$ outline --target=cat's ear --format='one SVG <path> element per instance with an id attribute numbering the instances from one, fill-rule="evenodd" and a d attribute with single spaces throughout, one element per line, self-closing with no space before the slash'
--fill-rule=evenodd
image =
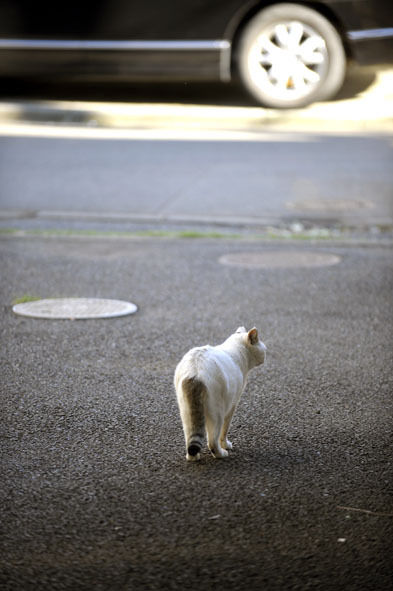
<path id="1" fill-rule="evenodd" d="M 256 345 L 259 341 L 258 332 L 256 328 L 254 326 L 248 333 L 248 341 L 249 341 L 251 345 Z"/>
<path id="2" fill-rule="evenodd" d="M 241 326 L 242 327 L 238 327 L 238 330 L 237 328 L 236 333 L 243 333 L 247 332 L 245 327 Z"/>

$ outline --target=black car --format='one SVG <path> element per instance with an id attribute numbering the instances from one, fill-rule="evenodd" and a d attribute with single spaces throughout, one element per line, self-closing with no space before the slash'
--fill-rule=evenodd
<path id="1" fill-rule="evenodd" d="M 342 85 L 348 60 L 352 59 L 362 64 L 393 63 L 393 9 L 391 0 L 335 0 L 312 2 L 270 2 L 254 0 L 119 0 L 61 0 L 57 2 L 22 0 L 0 0 L 0 76 L 68 77 L 73 79 L 171 81 L 214 80 L 228 81 L 238 76 L 253 97 L 266 106 L 279 108 L 298 107 L 334 96 Z"/>

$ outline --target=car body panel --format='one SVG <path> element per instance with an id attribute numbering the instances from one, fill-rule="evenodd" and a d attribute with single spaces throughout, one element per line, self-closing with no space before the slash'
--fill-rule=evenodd
<path id="1" fill-rule="evenodd" d="M 102 0 L 90 1 L 64 0 L 57 3 L 26 0 L 2 0 L 0 7 L 0 75 L 42 75 L 56 77 L 145 80 L 230 80 L 233 74 L 233 57 L 236 53 L 236 44 L 243 26 L 255 13 L 271 2 L 231 0 L 174 0 L 164 3 L 158 0 Z M 392 3 L 386 0 L 331 0 L 324 2 L 310 2 L 306 4 L 320 11 L 334 23 L 340 32 L 349 55 L 361 63 L 393 62 L 393 28 Z M 355 33 L 380 30 L 391 31 L 384 36 L 356 37 Z"/>

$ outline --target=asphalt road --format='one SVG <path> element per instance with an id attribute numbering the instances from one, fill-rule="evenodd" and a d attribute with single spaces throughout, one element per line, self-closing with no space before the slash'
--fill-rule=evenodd
<path id="1" fill-rule="evenodd" d="M 48 104 L 40 92 L 37 102 L 7 96 L 0 115 L 0 253 L 2 449 L 0 587 L 9 590 L 130 591 L 222 588 L 235 591 L 306 589 L 390 590 L 393 518 L 391 448 L 392 388 L 392 265 L 390 237 L 392 228 L 389 84 L 366 87 L 374 80 L 370 75 L 336 102 L 313 106 L 297 114 L 270 113 L 224 93 L 212 103 L 230 107 L 194 109 L 194 89 L 168 99 L 172 106 Z M 267 367 L 253 372 L 230 431 L 234 449 L 227 461 L 216 461 L 205 451 L 199 465 L 186 464 L 183 436 L 172 383 L 176 363 L 191 346 L 220 342 L 241 324 L 259 327 L 268 349 Z M 14 316 L 10 305 L 15 298 L 89 296 L 131 300 L 140 307 L 136 315 L 112 320 L 54 322 Z M 294 242 L 252 239 L 248 229 L 278 224 L 299 237 L 304 226 L 364 228 L 362 244 L 340 232 L 335 240 Z M 181 239 L 147 239 L 151 229 L 181 227 L 222 228 L 224 222 L 243 239 Z M 263 254 L 268 268 L 222 265 L 222 255 Z M 315 254 L 339 257 L 333 266 L 303 266 Z M 105 231 L 132 229 L 131 235 L 105 235 Z M 135 238 L 138 227 L 146 229 L 145 239 Z M 198 102 L 213 102 L 201 91 Z M 59 230 L 76 232 L 65 240 Z M 151 101 L 163 100 L 155 89 Z M 49 239 L 42 230 L 54 229 Z"/>
<path id="2" fill-rule="evenodd" d="M 221 589 L 234 590 L 342 589 L 354 591 L 391 589 L 391 545 L 393 525 L 391 446 L 392 390 L 392 251 L 380 246 L 340 246 L 333 243 L 303 244 L 216 240 L 98 239 L 1 236 L 1 270 L 2 461 L 1 496 L 2 527 L 1 588 L 14 591 L 43 590 L 174 590 Z M 185 462 L 183 436 L 171 381 L 176 363 L 190 346 L 220 342 L 240 324 L 259 327 L 268 349 L 266 368 L 253 372 L 230 431 L 234 449 L 227 460 L 216 460 L 205 452 L 199 465 Z M 11 310 L 12 299 L 26 294 L 40 296 L 95 296 L 128 299 L 140 306 L 137 315 L 112 320 L 78 321 L 46 321 L 17 317 Z M 222 265 L 217 261 L 223 254 L 242 253 L 288 253 L 324 253 L 341 257 L 336 266 L 255 269 Z"/>
<path id="3" fill-rule="evenodd" d="M 96 213 L 103 218 L 123 215 L 130 217 L 144 216 L 153 219 L 225 219 L 231 224 L 243 219 L 263 224 L 275 223 L 279 220 L 308 220 L 318 224 L 335 223 L 343 225 L 393 225 L 393 208 L 392 197 L 393 175 L 391 164 L 392 149 L 390 136 L 331 136 L 312 134 L 283 134 L 278 132 L 269 134 L 255 141 L 161 141 L 32 137 L 0 137 L 0 213 L 8 219 L 13 212 L 19 217 L 49 214 L 54 218 L 67 214 L 83 213 L 92 216 Z"/>

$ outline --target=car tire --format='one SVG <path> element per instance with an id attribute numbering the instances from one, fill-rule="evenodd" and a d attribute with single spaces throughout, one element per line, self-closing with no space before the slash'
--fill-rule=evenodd
<path id="1" fill-rule="evenodd" d="M 335 95 L 341 87 L 346 74 L 346 55 L 340 35 L 331 23 L 319 13 L 307 7 L 295 4 L 278 4 L 266 8 L 251 19 L 243 30 L 237 50 L 237 67 L 242 83 L 257 101 L 268 107 L 277 108 L 301 108 L 315 101 L 327 100 Z"/>

